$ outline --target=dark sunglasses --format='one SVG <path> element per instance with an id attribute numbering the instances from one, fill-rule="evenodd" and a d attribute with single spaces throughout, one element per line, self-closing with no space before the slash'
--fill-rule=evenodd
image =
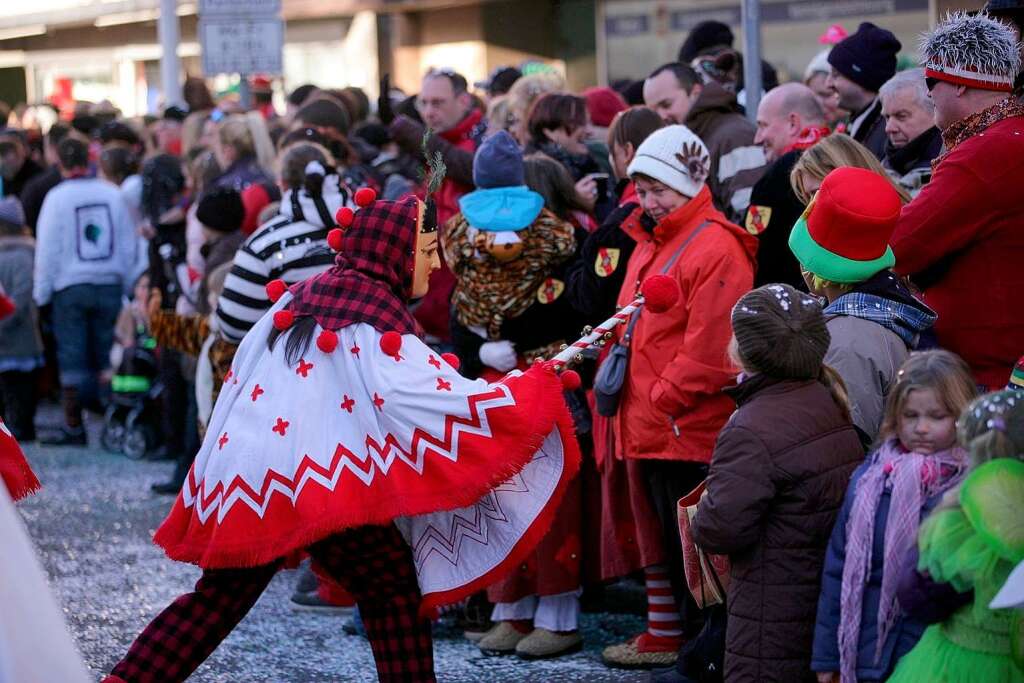
<path id="1" fill-rule="evenodd" d="M 926 77 L 925 80 L 926 88 L 930 93 L 934 88 L 940 81 L 939 79 L 932 77 Z"/>

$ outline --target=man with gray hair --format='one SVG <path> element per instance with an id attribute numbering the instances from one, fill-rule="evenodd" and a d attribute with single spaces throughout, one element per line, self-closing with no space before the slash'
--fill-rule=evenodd
<path id="1" fill-rule="evenodd" d="M 924 69 L 919 68 L 899 72 L 881 87 L 879 94 L 882 105 L 882 115 L 886 122 L 885 130 L 888 140 L 882 163 L 893 178 L 914 197 L 932 177 L 931 162 L 941 153 L 942 143 L 941 133 L 934 124 L 934 106 L 926 86 Z"/>
<path id="2" fill-rule="evenodd" d="M 896 272 L 913 277 L 924 293 L 926 303 L 939 315 L 934 330 L 941 346 L 960 355 L 971 368 L 978 384 L 989 389 L 1003 388 L 1007 369 L 1013 366 L 1024 347 L 1024 318 L 1021 314 L 1020 294 L 1024 289 L 1024 240 L 1020 223 L 1024 205 L 1019 183 L 1024 174 L 1024 108 L 1013 95 L 1013 87 L 1022 62 L 1015 32 L 983 14 L 971 16 L 960 12 L 949 15 L 925 40 L 921 51 L 925 66 L 926 83 L 935 107 L 935 123 L 942 131 L 945 150 L 936 163 L 933 178 L 913 201 L 904 207 L 890 242 L 896 257 Z"/>

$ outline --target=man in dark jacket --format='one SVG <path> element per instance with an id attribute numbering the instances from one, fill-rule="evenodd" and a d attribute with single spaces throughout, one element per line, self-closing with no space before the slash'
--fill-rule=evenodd
<path id="1" fill-rule="evenodd" d="M 931 163 L 941 153 L 942 141 L 940 130 L 934 125 L 934 105 L 929 97 L 923 69 L 913 69 L 900 72 L 882 86 L 879 95 L 882 105 L 882 115 L 886 122 L 885 130 L 888 137 L 885 156 L 882 160 L 883 165 L 893 178 L 913 196 L 918 194 L 931 177 L 932 170 Z"/>
<path id="2" fill-rule="evenodd" d="M 68 125 L 61 123 L 55 123 L 48 131 L 44 137 L 44 158 L 48 166 L 45 171 L 32 177 L 24 186 L 21 193 L 21 199 L 26 218 L 26 223 L 34 234 L 43 202 L 48 192 L 63 179 L 59 166 L 57 147 L 64 138 L 70 134 L 72 130 Z"/>
<path id="3" fill-rule="evenodd" d="M 898 54 L 902 46 L 892 33 L 865 21 L 857 31 L 834 46 L 827 58 L 832 70 L 826 85 L 839 94 L 839 106 L 852 113 L 848 133 L 858 142 L 864 145 L 880 159 L 884 156 L 886 143 L 885 122 L 881 113 L 882 106 L 878 96 L 879 88 L 895 74 Z"/>
<path id="4" fill-rule="evenodd" d="M 30 157 L 27 139 L 23 130 L 12 128 L 0 129 L 0 170 L 3 196 L 15 196 L 21 199 L 22 192 L 27 182 L 45 170 Z"/>
<path id="5" fill-rule="evenodd" d="M 797 197 L 790 182 L 790 173 L 801 153 L 830 132 L 825 126 L 825 113 L 812 89 L 798 83 L 787 83 L 770 90 L 761 101 L 758 109 L 755 142 L 763 146 L 771 166 L 753 188 L 744 226 L 751 233 L 759 236 L 758 263 L 754 284 L 784 283 L 806 292 L 799 264 L 788 247 L 790 230 L 803 211 L 805 206 Z"/>
<path id="6" fill-rule="evenodd" d="M 703 141 L 710 154 L 710 174 L 707 181 L 716 207 L 730 219 L 737 222 L 741 221 L 749 204 L 752 187 L 764 173 L 766 162 L 763 150 L 754 143 L 755 129 L 740 112 L 735 96 L 715 82 L 702 84 L 699 76 L 690 66 L 676 62 L 660 66 L 645 80 L 643 91 L 646 105 L 656 111 L 667 124 L 684 124 Z"/>

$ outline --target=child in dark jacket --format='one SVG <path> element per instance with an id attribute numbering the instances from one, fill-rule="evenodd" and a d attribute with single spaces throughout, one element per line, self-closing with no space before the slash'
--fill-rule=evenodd
<path id="1" fill-rule="evenodd" d="M 734 358 L 743 371 L 739 385 L 730 391 L 738 407 L 718 436 L 703 496 L 691 525 L 693 541 L 707 552 L 729 555 L 732 570 L 726 598 L 727 617 L 724 680 L 733 683 L 813 681 L 810 660 L 819 577 L 830 532 L 840 506 L 846 481 L 864 454 L 852 425 L 840 379 L 821 362 L 831 341 L 819 302 L 787 285 L 767 285 L 742 296 L 731 312 Z"/>
<path id="2" fill-rule="evenodd" d="M 967 455 L 956 443 L 956 419 L 977 392 L 968 366 L 954 354 L 939 350 L 916 353 L 900 368 L 895 386 L 888 399 L 881 432 L 882 444 L 854 473 L 828 547 L 818 609 L 812 666 L 821 682 L 886 681 L 898 661 L 920 638 L 926 624 L 906 616 L 897 600 L 897 587 L 910 551 L 915 546 L 920 522 L 938 502 L 945 491 L 959 482 L 967 466 Z"/>
<path id="3" fill-rule="evenodd" d="M 616 302 L 625 277 L 626 265 L 636 246 L 636 240 L 621 229 L 621 225 L 629 218 L 637 220 L 644 215 L 637 198 L 634 182 L 628 178 L 627 169 L 641 143 L 652 133 L 664 125 L 659 115 L 647 107 L 632 107 L 616 115 L 608 131 L 608 145 L 613 169 L 622 186 L 617 205 L 602 223 L 583 243 L 578 256 L 569 267 L 566 276 L 566 291 L 569 301 L 580 315 L 589 322 L 596 324 L 608 318 L 615 312 Z"/>
<path id="4" fill-rule="evenodd" d="M 35 243 L 26 226 L 24 213 L 18 198 L 8 197 L 0 201 L 0 292 L 9 301 L 7 315 L 0 310 L 0 403 L 0 416 L 10 429 L 15 439 L 23 443 L 34 441 L 36 437 L 34 422 L 36 410 L 36 373 L 43 364 L 43 348 L 39 330 L 38 315 L 32 296 L 32 276 L 35 251 Z"/>

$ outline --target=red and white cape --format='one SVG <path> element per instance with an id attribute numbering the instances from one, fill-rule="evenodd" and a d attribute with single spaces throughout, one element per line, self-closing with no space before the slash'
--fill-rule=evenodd
<path id="1" fill-rule="evenodd" d="M 256 325 L 241 344 L 212 415 L 205 440 L 171 512 L 154 537 L 171 558 L 210 568 L 252 566 L 282 558 L 338 531 L 362 525 L 395 523 L 411 546 L 426 610 L 457 600 L 494 582 L 522 560 L 544 535 L 563 492 L 579 467 L 579 452 L 557 374 L 540 366 L 493 384 L 465 379 L 414 335 L 404 335 L 398 354 L 388 355 L 381 347 L 381 332 L 362 322 L 337 329 L 337 346 L 313 344 L 298 363 L 285 363 L 286 335 L 270 350 L 267 343 L 275 312 L 285 307 L 292 295 L 286 294 Z"/>

